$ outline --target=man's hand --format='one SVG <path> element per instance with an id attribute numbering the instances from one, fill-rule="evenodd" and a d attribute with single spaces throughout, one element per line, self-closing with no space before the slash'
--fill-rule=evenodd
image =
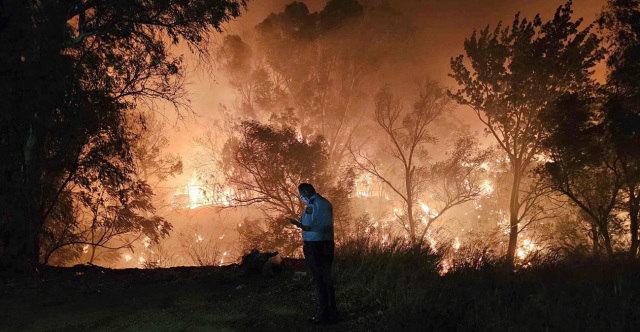
<path id="1" fill-rule="evenodd" d="M 311 227 L 303 225 L 299 220 L 291 218 L 287 218 L 290 222 L 292 224 L 297 227 L 303 229 L 301 230 L 307 231 L 311 229 Z"/>
<path id="2" fill-rule="evenodd" d="M 299 226 L 297 225 L 301 224 L 298 220 L 291 218 L 287 218 L 290 222 L 292 224 L 296 226 Z"/>

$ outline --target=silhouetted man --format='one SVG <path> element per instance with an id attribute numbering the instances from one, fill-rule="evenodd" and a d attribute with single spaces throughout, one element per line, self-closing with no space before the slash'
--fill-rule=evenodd
<path id="1" fill-rule="evenodd" d="M 334 254 L 333 208 L 330 202 L 315 191 L 314 187 L 307 183 L 301 183 L 298 188 L 299 194 L 302 201 L 307 204 L 303 214 L 298 220 L 290 218 L 291 223 L 302 229 L 303 244 L 303 250 L 307 267 L 311 270 L 317 285 L 317 294 L 320 305 L 320 311 L 319 315 L 311 319 L 312 323 L 319 324 L 328 322 L 336 318 L 337 312 L 334 288 L 331 276 L 331 270 Z"/>

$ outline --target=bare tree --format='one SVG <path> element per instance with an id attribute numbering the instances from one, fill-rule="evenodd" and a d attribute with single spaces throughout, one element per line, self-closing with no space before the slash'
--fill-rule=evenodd
<path id="1" fill-rule="evenodd" d="M 449 112 L 453 106 L 452 102 L 437 82 L 427 81 L 421 87 L 419 95 L 409 111 L 405 112 L 402 102 L 384 87 L 375 97 L 375 120 L 387 136 L 391 155 L 399 169 L 401 181 L 397 181 L 390 175 L 382 171 L 382 165 L 363 153 L 362 148 L 352 153 L 359 168 L 377 178 L 402 199 L 407 218 L 398 218 L 412 241 L 420 240 L 426 233 L 432 223 L 450 208 L 476 198 L 481 194 L 477 174 L 483 155 L 474 153 L 473 140 L 467 137 L 458 141 L 453 152 L 448 160 L 430 166 L 424 159 L 428 156 L 427 144 L 435 142 L 435 138 L 430 135 L 431 124 L 440 116 Z M 433 191 L 432 198 L 440 202 L 437 210 L 419 212 L 419 193 L 429 186 Z M 424 225 L 419 232 L 421 218 Z"/>

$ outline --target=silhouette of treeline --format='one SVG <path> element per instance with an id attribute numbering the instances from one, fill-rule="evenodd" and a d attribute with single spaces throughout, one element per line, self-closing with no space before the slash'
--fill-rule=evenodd
<path id="1" fill-rule="evenodd" d="M 152 192 L 143 168 L 148 166 L 147 175 L 154 171 L 170 174 L 182 168 L 178 160 L 161 160 L 160 152 L 140 141 L 147 133 L 150 123 L 146 110 L 157 110 L 159 103 L 184 113 L 186 102 L 184 85 L 185 69 L 182 57 L 172 55 L 170 48 L 182 42 L 195 54 L 206 57 L 210 34 L 221 31 L 221 24 L 239 15 L 246 2 L 240 0 L 152 1 L 132 0 L 88 0 L 24 1 L 5 0 L 0 3 L 0 122 L 1 183 L 0 188 L 0 267 L 10 266 L 23 270 L 47 260 L 53 249 L 74 248 L 70 254 L 96 247 L 129 247 L 132 240 L 146 236 L 153 242 L 168 234 L 171 226 L 164 218 L 153 215 Z"/>

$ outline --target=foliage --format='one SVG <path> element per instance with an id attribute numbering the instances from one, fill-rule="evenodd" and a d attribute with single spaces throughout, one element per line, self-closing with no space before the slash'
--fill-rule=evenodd
<path id="1" fill-rule="evenodd" d="M 232 206 L 255 206 L 264 212 L 265 218 L 258 220 L 246 220 L 244 226 L 238 229 L 247 249 L 257 248 L 269 251 L 277 250 L 286 255 L 293 254 L 294 250 L 300 246 L 299 233 L 285 218 L 301 216 L 303 206 L 297 190 L 299 184 L 305 182 L 313 184 L 317 191 L 327 197 L 334 204 L 334 222 L 336 226 L 336 233 L 341 233 L 340 226 L 347 223 L 349 213 L 347 196 L 352 187 L 353 175 L 349 172 L 345 173 L 344 180 L 339 181 L 340 185 L 333 185 L 332 174 L 327 173 L 327 155 L 321 136 L 309 141 L 300 138 L 292 128 L 275 126 L 246 121 L 241 123 L 239 130 L 239 137 L 230 139 L 225 146 L 224 165 L 226 182 L 234 188 L 235 194 Z"/>
<path id="2" fill-rule="evenodd" d="M 551 105 L 557 98 L 568 92 L 583 90 L 591 85 L 591 69 L 602 56 L 598 37 L 591 33 L 591 26 L 579 31 L 583 19 L 572 20 L 572 2 L 570 1 L 557 9 L 552 20 L 544 23 L 538 14 L 531 22 L 517 14 L 511 26 L 504 27 L 499 23 L 493 31 L 488 26 L 480 32 L 474 31 L 471 37 L 463 42 L 468 63 L 463 55 L 451 59 L 452 76 L 461 87 L 450 94 L 460 104 L 470 106 L 486 128 L 486 132 L 492 136 L 500 149 L 506 152 L 510 160 L 513 179 L 509 208 L 510 220 L 510 235 L 507 256 L 511 262 L 514 258 L 521 221 L 525 218 L 524 207 L 532 204 L 526 200 L 537 200 L 539 195 L 527 193 L 521 184 L 541 151 L 544 127 L 539 117 L 540 112 Z"/>
<path id="3" fill-rule="evenodd" d="M 57 264 L 71 263 L 61 258 L 72 253 L 79 253 L 85 248 L 90 248 L 91 255 L 88 261 L 93 264 L 97 249 L 101 251 L 98 256 L 106 251 L 126 248 L 132 250 L 134 241 L 146 238 L 153 243 L 168 235 L 172 227 L 164 218 L 153 215 L 155 211 L 153 204 L 154 194 L 152 184 L 180 172 L 182 164 L 179 158 L 173 155 L 163 155 L 161 151 L 168 142 L 162 131 L 163 126 L 152 117 L 148 123 L 141 117 L 142 123 L 131 122 L 125 126 L 130 131 L 131 160 L 126 161 L 129 168 L 118 165 L 109 168 L 103 167 L 89 170 L 93 173 L 84 174 L 84 169 L 77 172 L 78 179 L 86 179 L 86 183 L 71 180 L 66 190 L 60 195 L 67 200 L 61 202 L 50 218 L 46 220 L 42 230 L 42 263 L 47 264 L 52 256 Z M 122 161 L 113 158 L 113 163 Z"/>
<path id="4" fill-rule="evenodd" d="M 609 48 L 607 62 L 609 72 L 606 85 L 597 91 L 578 91 L 561 97 L 543 114 L 548 134 L 545 144 L 550 154 L 550 162 L 545 166 L 555 189 L 565 195 L 584 212 L 593 228 L 594 253 L 598 253 L 598 245 L 601 240 L 609 256 L 614 255 L 615 241 L 624 230 L 628 218 L 631 244 L 628 252 L 635 258 L 638 250 L 638 214 L 640 210 L 640 154 L 634 146 L 638 144 L 637 138 L 640 119 L 638 112 L 638 90 L 639 82 L 632 68 L 639 63 L 635 55 L 639 45 L 636 37 L 640 35 L 640 28 L 634 19 L 640 16 L 639 3 L 632 1 L 611 1 L 602 14 L 599 22 Z M 628 217 L 620 214 L 626 210 Z"/>
<path id="5" fill-rule="evenodd" d="M 272 13 L 255 28 L 255 38 L 248 36 L 227 36 L 218 52 L 221 63 L 237 96 L 235 110 L 242 120 L 254 120 L 297 128 L 303 137 L 324 136 L 329 160 L 329 168 L 336 173 L 347 163 L 348 145 L 362 141 L 366 127 L 367 93 L 377 88 L 376 77 L 381 76 L 386 64 L 402 59 L 402 50 L 413 30 L 388 7 L 373 7 L 366 10 L 355 0 L 328 1 L 324 8 L 316 13 L 310 12 L 303 2 L 291 2 L 282 13 Z"/>
<path id="6" fill-rule="evenodd" d="M 636 147 L 640 144 L 640 73 L 640 2 L 631 0 L 618 0 L 609 2 L 599 20 L 599 24 L 604 33 L 609 51 L 607 60 L 608 76 L 604 94 L 606 99 L 603 106 L 603 121 L 613 148 L 621 163 L 620 171 L 624 182 L 623 187 L 623 200 L 629 215 L 631 245 L 628 250 L 632 257 L 636 257 L 640 246 L 639 228 L 640 210 L 640 153 Z"/>
<path id="7" fill-rule="evenodd" d="M 581 100 L 577 95 L 570 95 L 558 101 L 557 106 L 549 109 L 545 117 L 549 134 L 545 140 L 549 161 L 545 164 L 546 172 L 550 178 L 552 188 L 566 196 L 584 212 L 599 234 L 609 255 L 613 255 L 613 249 L 611 235 L 611 227 L 618 223 L 615 210 L 619 202 L 619 196 L 623 183 L 620 174 L 620 162 L 608 143 L 604 129 L 597 119 L 598 114 L 592 100 Z M 596 254 L 599 240 L 595 237 L 594 250 Z"/>
<path id="8" fill-rule="evenodd" d="M 639 267 L 635 261 L 595 262 L 584 256 L 567 256 L 561 259 L 553 255 L 537 257 L 523 268 L 514 269 L 483 251 L 483 247 L 459 249 L 471 251 L 462 255 L 465 259 L 455 264 L 444 276 L 438 276 L 442 271 L 441 251 L 435 252 L 428 248 L 393 242 L 387 246 L 361 240 L 337 248 L 336 275 L 341 309 L 350 312 L 370 312 L 368 319 L 375 321 L 382 327 L 392 330 L 522 330 L 530 331 L 549 329 L 574 330 L 632 330 L 638 322 L 633 313 L 638 302 L 634 294 L 639 291 L 634 279 Z"/>
<path id="9" fill-rule="evenodd" d="M 162 102 L 176 108 L 185 107 L 184 88 L 184 68 L 181 57 L 172 55 L 168 49 L 182 40 L 198 55 L 206 56 L 207 33 L 220 29 L 220 24 L 239 15 L 244 2 L 234 0 L 162 1 L 78 1 L 60 0 L 56 1 L 9 1 L 2 5 L 0 43 L 12 47 L 3 47 L 0 53 L 0 74 L 8 78 L 0 83 L 0 107 L 4 110 L 1 115 L 0 152 L 4 157 L 0 166 L 4 178 L 0 196 L 1 212 L 0 219 L 3 253 L 0 264 L 4 267 L 36 265 L 40 256 L 40 234 L 45 223 L 59 206 L 62 193 L 71 189 L 72 183 L 86 201 L 78 203 L 87 205 L 96 188 L 95 181 L 101 181 L 105 190 L 116 196 L 130 194 L 146 195 L 144 187 L 125 180 L 135 171 L 132 161 L 129 131 L 125 127 L 127 117 L 144 106 L 155 108 Z M 138 198 L 118 197 L 121 203 L 134 203 Z M 120 188 L 114 184 L 122 179 L 126 182 Z"/>
<path id="10" fill-rule="evenodd" d="M 184 256 L 190 260 L 189 264 L 196 266 L 220 266 L 224 256 L 220 249 L 219 241 L 211 234 L 208 237 L 203 234 L 199 234 L 201 229 L 196 228 L 195 238 L 193 235 L 181 233 L 179 235 L 180 243 Z"/>

